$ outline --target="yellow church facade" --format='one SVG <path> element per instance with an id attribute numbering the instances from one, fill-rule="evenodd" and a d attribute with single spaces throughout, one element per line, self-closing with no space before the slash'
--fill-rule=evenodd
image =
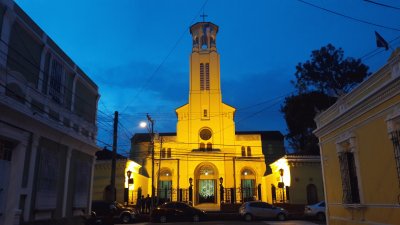
<path id="1" fill-rule="evenodd" d="M 140 173 L 153 179 L 156 190 L 155 195 L 163 201 L 182 201 L 191 202 L 198 207 L 208 209 L 219 208 L 222 203 L 234 203 L 254 199 L 266 201 L 269 189 L 265 185 L 266 164 L 284 155 L 283 138 L 279 131 L 255 132 L 236 132 L 234 119 L 235 108 L 222 102 L 220 78 L 220 57 L 216 45 L 216 37 L 219 27 L 209 22 L 200 22 L 191 26 L 190 30 L 193 40 L 192 52 L 190 58 L 189 102 L 175 110 L 178 119 L 176 133 L 165 133 L 153 136 L 146 134 L 135 134 L 132 139 L 131 158 L 142 166 Z M 263 145 L 271 147 L 270 141 L 282 146 L 273 150 L 263 151 Z M 147 184 L 146 190 L 151 190 L 151 180 Z M 270 154 L 272 159 L 266 159 L 264 154 Z M 150 139 L 154 141 L 153 149 Z M 152 153 L 154 148 L 154 160 Z"/>
<path id="2" fill-rule="evenodd" d="M 315 118 L 317 128 L 314 132 L 319 139 L 327 209 L 327 224 L 332 225 L 356 225 L 371 224 L 394 225 L 400 224 L 400 79 L 400 49 L 396 49 L 382 68 L 369 77 L 349 93 L 339 98 L 335 104 Z"/>

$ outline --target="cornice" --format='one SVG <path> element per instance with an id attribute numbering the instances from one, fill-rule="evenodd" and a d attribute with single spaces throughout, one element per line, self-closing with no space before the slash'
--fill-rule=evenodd
<path id="1" fill-rule="evenodd" d="M 337 102 L 329 108 L 315 117 L 315 121 L 317 125 L 317 129 L 313 132 L 318 136 L 324 135 L 328 126 L 329 128 L 333 122 L 337 125 L 341 118 L 344 118 L 348 115 L 357 116 L 367 111 L 376 106 L 383 101 L 388 99 L 399 93 L 400 65 L 400 56 L 399 54 L 400 50 L 396 50 L 385 65 L 379 70 L 365 80 L 353 90 L 349 93 L 339 98 Z M 355 111 L 359 111 L 359 113 L 355 113 Z"/>
<path id="2" fill-rule="evenodd" d="M 375 108 L 380 104 L 400 94 L 400 77 L 396 77 L 395 79 L 390 80 L 380 87 L 378 87 L 373 91 L 366 98 L 362 99 L 355 104 L 350 106 L 344 113 L 339 113 L 335 116 L 330 119 L 323 122 L 322 121 L 327 114 L 321 114 L 316 120 L 317 124 L 317 128 L 313 133 L 318 137 L 320 137 L 348 123 L 358 117 Z M 334 104 L 330 109 L 330 112 L 332 107 L 336 110 L 338 105 Z"/>

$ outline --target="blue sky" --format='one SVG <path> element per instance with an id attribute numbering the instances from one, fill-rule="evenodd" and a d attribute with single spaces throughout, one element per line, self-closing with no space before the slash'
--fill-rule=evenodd
<path id="1" fill-rule="evenodd" d="M 361 58 L 370 67 L 370 71 L 374 72 L 384 65 L 392 50 L 385 52 L 376 48 L 374 31 L 378 31 L 387 41 L 397 39 L 390 44 L 394 48 L 400 45 L 400 10 L 384 7 L 361 0 L 304 0 L 307 2 L 332 11 L 381 26 L 371 25 L 333 14 L 297 0 L 190 0 L 148 0 L 144 1 L 134 0 L 20 0 L 16 1 L 39 26 L 98 84 L 101 97 L 99 104 L 99 145 L 103 146 L 102 142 L 112 144 L 112 118 L 114 110 L 120 111 L 119 144 L 119 152 L 124 153 L 129 149 L 129 137 L 136 132 L 145 132 L 138 127 L 139 122 L 146 119 L 147 112 L 155 119 L 155 130 L 159 132 L 175 132 L 176 127 L 175 109 L 188 101 L 189 67 L 189 56 L 191 52 L 191 39 L 189 28 L 191 24 L 201 21 L 200 14 L 207 13 L 206 21 L 210 21 L 218 25 L 217 47 L 221 57 L 221 72 L 223 101 L 237 108 L 236 123 L 236 130 L 278 130 L 285 134 L 287 131 L 285 122 L 279 109 L 284 97 L 294 90 L 289 80 L 294 79 L 295 65 L 309 59 L 311 51 L 330 43 L 337 47 L 343 47 L 346 56 Z M 380 3 L 400 7 L 400 2 L 393 0 L 375 0 Z"/>

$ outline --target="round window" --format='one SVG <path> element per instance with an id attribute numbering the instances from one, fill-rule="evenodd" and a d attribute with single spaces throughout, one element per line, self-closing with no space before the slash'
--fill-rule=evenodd
<path id="1" fill-rule="evenodd" d="M 203 128 L 200 132 L 200 135 L 201 139 L 205 140 L 209 140 L 212 136 L 212 133 L 210 129 L 206 128 L 204 130 Z"/>

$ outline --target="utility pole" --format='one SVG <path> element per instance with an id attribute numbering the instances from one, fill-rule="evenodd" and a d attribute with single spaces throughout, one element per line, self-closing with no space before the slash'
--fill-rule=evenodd
<path id="1" fill-rule="evenodd" d="M 152 174 L 151 183 L 152 191 L 151 189 L 152 194 L 151 199 L 151 212 L 153 211 L 154 207 L 155 194 L 154 177 L 154 119 L 153 121 L 149 114 L 146 114 L 147 118 L 150 123 L 151 127 L 150 129 L 151 135 L 151 146 L 152 170 Z"/>
<path id="2" fill-rule="evenodd" d="M 116 200 L 116 192 L 115 183 L 116 165 L 116 158 L 117 142 L 117 138 L 118 120 L 118 111 L 115 111 L 114 116 L 113 136 L 112 155 L 112 159 L 111 178 L 111 185 L 110 183 L 111 189 L 111 200 L 114 201 Z"/>

